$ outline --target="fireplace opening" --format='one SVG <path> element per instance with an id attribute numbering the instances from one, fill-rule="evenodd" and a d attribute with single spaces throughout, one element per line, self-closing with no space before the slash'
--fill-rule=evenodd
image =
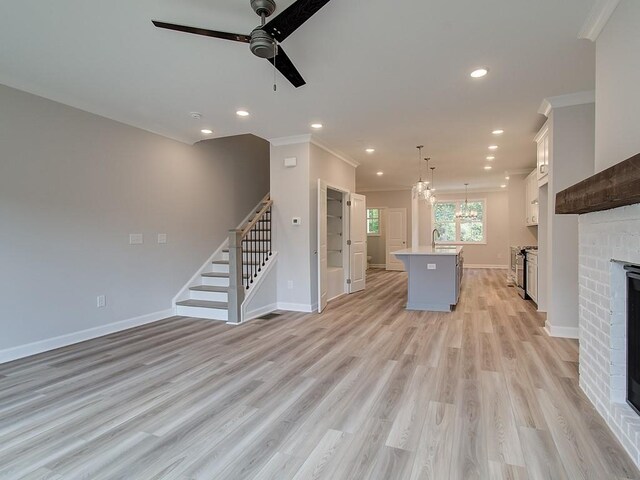
<path id="1" fill-rule="evenodd" d="M 640 415 L 640 266 L 630 265 L 625 266 L 627 281 L 627 403 Z"/>

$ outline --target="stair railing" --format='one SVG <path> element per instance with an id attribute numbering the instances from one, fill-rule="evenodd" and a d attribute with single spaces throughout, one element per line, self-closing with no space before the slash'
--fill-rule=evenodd
<path id="1" fill-rule="evenodd" d="M 259 274 L 265 266 L 272 254 L 272 241 L 271 237 L 272 225 L 272 201 L 267 195 L 260 205 L 260 209 L 252 220 L 242 229 L 229 230 L 229 284 L 228 301 L 229 323 L 240 323 L 242 319 L 241 306 L 244 300 L 246 291 L 250 289 Z"/>

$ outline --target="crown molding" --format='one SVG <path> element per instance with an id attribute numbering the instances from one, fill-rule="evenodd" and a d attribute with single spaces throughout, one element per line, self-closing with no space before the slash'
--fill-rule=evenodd
<path id="1" fill-rule="evenodd" d="M 529 168 L 510 170 L 505 171 L 505 175 L 509 176 L 514 175 L 529 175 L 532 171 L 536 169 L 535 165 L 534 167 Z"/>
<path id="2" fill-rule="evenodd" d="M 311 134 L 302 134 L 304 135 L 299 135 L 284 137 L 273 138 L 268 140 L 274 147 L 308 143 L 317 146 L 351 166 L 357 168 L 361 164 L 344 154 L 338 152 L 332 149 Z"/>
<path id="3" fill-rule="evenodd" d="M 594 89 L 589 91 L 586 91 L 563 95 L 553 97 L 549 97 L 543 100 L 537 112 L 547 117 L 548 117 L 553 109 L 558 108 L 580 105 L 584 104 L 595 103 L 595 93 Z"/>
<path id="4" fill-rule="evenodd" d="M 342 161 L 355 168 L 359 167 L 360 163 L 347 156 L 332 149 L 312 135 L 311 136 L 310 143 L 322 149 L 336 157 L 342 160 Z"/>
<path id="5" fill-rule="evenodd" d="M 360 188 L 356 187 L 356 193 L 364 193 L 387 192 L 396 192 L 403 191 L 410 192 L 412 189 L 412 187 L 374 187 L 366 188 L 368 187 Z"/>
<path id="6" fill-rule="evenodd" d="M 275 138 L 267 140 L 274 146 L 282 146 L 298 144 L 307 143 L 311 143 L 312 134 L 305 134 L 303 135 L 299 135 Z"/>
<path id="7" fill-rule="evenodd" d="M 591 10 L 586 20 L 578 34 L 578 39 L 587 39 L 593 42 L 595 42 L 606 25 L 618 5 L 620 0 L 598 0 Z"/>

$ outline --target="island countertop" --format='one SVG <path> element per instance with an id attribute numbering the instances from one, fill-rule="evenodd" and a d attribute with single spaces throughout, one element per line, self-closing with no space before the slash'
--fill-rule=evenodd
<path id="1" fill-rule="evenodd" d="M 391 252 L 394 255 L 439 255 L 451 255 L 455 256 L 460 254 L 463 250 L 463 246 L 450 246 L 443 245 L 439 246 L 434 247 L 430 246 L 418 246 L 405 249 L 397 251 Z"/>

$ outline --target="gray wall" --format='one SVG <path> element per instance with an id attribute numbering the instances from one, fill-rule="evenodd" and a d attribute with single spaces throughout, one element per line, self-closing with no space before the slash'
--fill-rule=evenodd
<path id="1" fill-rule="evenodd" d="M 613 14 L 596 42 L 596 123 L 595 146 L 595 171 L 599 172 L 640 152 L 640 79 L 640 63 L 639 59 L 640 45 L 640 2 L 636 0 L 621 0 Z"/>
<path id="2" fill-rule="evenodd" d="M 96 327 L 170 308 L 172 298 L 221 243 L 227 234 L 269 190 L 269 146 L 267 142 L 249 135 L 202 142 L 193 147 L 26 93 L 0 85 L 0 302 L 2 309 L 0 320 L 0 350 Z M 144 245 L 128 245 L 129 233 L 144 233 Z M 97 295 L 106 295 L 107 308 L 96 309 Z M 167 233 L 167 245 L 157 244 L 157 233 Z"/>

